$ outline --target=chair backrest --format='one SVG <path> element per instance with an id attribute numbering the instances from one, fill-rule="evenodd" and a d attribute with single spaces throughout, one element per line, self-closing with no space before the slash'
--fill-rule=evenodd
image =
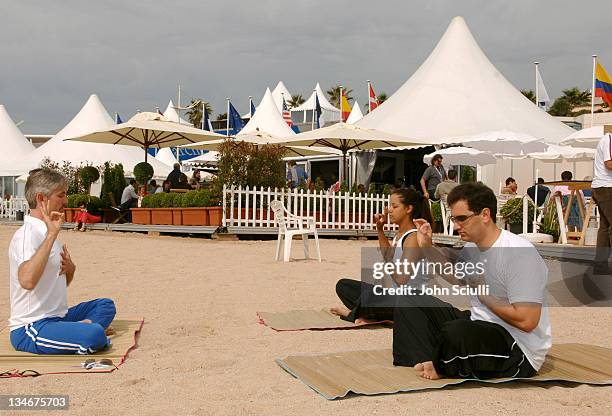
<path id="1" fill-rule="evenodd" d="M 285 208 L 282 202 L 277 200 L 270 201 L 270 207 L 274 214 L 275 218 L 279 225 L 282 232 L 286 231 Z"/>

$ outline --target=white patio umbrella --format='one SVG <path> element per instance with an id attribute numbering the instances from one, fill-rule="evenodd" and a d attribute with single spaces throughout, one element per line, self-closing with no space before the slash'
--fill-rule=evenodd
<path id="1" fill-rule="evenodd" d="M 425 155 L 423 158 L 423 162 L 429 165 L 434 155 L 438 154 L 442 156 L 446 164 L 455 165 L 463 165 L 474 166 L 478 165 L 482 166 L 496 163 L 496 157 L 490 153 L 467 147 L 450 147 Z"/>
<path id="2" fill-rule="evenodd" d="M 345 179 L 347 166 L 346 161 L 346 155 L 348 151 L 355 150 L 365 150 L 414 145 L 428 146 L 432 142 L 420 140 L 412 140 L 405 137 L 385 132 L 379 130 L 366 128 L 355 125 L 340 122 L 329 126 L 301 133 L 291 138 L 286 138 L 283 144 L 289 146 L 326 147 L 334 149 L 342 152 L 343 160 L 343 171 Z"/>
<path id="3" fill-rule="evenodd" d="M 577 131 L 573 133 L 559 143 L 562 145 L 567 146 L 586 148 L 596 148 L 603 135 L 606 134 L 607 127 L 612 127 L 612 126 L 607 126 L 599 125 Z"/>
<path id="4" fill-rule="evenodd" d="M 142 147 L 145 151 L 145 161 L 147 161 L 147 149 L 151 147 L 160 148 L 200 142 L 207 140 L 215 140 L 226 137 L 216 133 L 169 121 L 163 116 L 156 113 L 144 112 L 137 114 L 124 123 L 113 126 L 107 129 L 68 139 L 77 141 L 126 145 Z"/>
<path id="5" fill-rule="evenodd" d="M 525 133 L 504 130 L 498 131 L 490 131 L 468 136 L 448 137 L 441 140 L 444 143 L 461 143 L 465 146 L 495 154 L 525 154 L 533 152 L 540 152 L 546 150 L 547 144 L 542 140 Z"/>
<path id="6" fill-rule="evenodd" d="M 285 146 L 288 150 L 286 157 L 298 157 L 318 155 L 328 155 L 332 154 L 339 155 L 339 153 L 329 149 L 318 147 L 290 146 L 284 144 L 285 140 L 270 134 L 262 131 L 259 131 L 254 133 L 240 134 L 237 135 L 231 140 L 236 143 L 241 142 L 251 143 L 256 146 L 260 146 L 270 144 L 277 144 Z M 179 147 L 183 147 L 201 150 L 218 151 L 225 142 L 227 138 L 222 139 L 224 140 L 216 140 L 184 145 Z"/>

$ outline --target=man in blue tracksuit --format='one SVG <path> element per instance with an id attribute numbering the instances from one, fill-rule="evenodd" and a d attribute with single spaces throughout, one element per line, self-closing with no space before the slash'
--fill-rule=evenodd
<path id="1" fill-rule="evenodd" d="M 61 173 L 48 169 L 37 169 L 31 171 L 25 187 L 26 198 L 32 212 L 24 218 L 24 223 L 13 236 L 9 248 L 11 314 L 9 320 L 11 344 L 17 350 L 40 354 L 90 354 L 105 348 L 111 344 L 106 332 L 115 315 L 115 305 L 111 299 L 96 299 L 67 308 L 67 289 L 74 277 L 76 268 L 65 245 L 56 240 L 63 222 L 63 211 L 67 201 L 67 179 Z"/>

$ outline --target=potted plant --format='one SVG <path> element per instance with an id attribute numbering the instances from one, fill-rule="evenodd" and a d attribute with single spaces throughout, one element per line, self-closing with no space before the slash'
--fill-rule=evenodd
<path id="1" fill-rule="evenodd" d="M 79 171 L 79 176 L 81 180 L 81 183 L 87 194 L 89 194 L 91 190 L 91 184 L 95 182 L 100 178 L 100 174 L 97 168 L 93 166 L 83 166 Z"/>
<path id="2" fill-rule="evenodd" d="M 134 166 L 133 172 L 136 180 L 139 184 L 144 186 L 146 191 L 146 186 L 149 181 L 153 176 L 154 172 L 152 165 L 147 162 L 140 162 Z"/>
<path id="3" fill-rule="evenodd" d="M 182 203 L 182 219 L 183 225 L 195 225 L 202 226 L 209 225 L 209 217 L 207 207 L 210 203 L 210 192 L 207 190 L 194 190 L 183 194 Z"/>
<path id="4" fill-rule="evenodd" d="M 172 194 L 168 193 L 159 193 L 157 194 L 149 195 L 154 205 L 151 210 L 151 223 L 158 225 L 173 225 L 172 204 Z"/>
<path id="5" fill-rule="evenodd" d="M 523 232 L 523 198 L 512 198 L 505 203 L 500 210 L 500 214 L 504 219 L 505 223 L 509 225 L 510 231 L 516 234 L 519 234 Z M 535 206 L 530 200 L 528 203 L 528 211 L 527 220 L 533 218 Z M 528 225 L 528 231 L 530 232 L 533 227 L 529 222 Z"/>
<path id="6" fill-rule="evenodd" d="M 560 234 L 560 228 L 555 205 L 554 199 L 551 199 L 549 203 L 545 209 L 543 218 L 542 223 L 539 224 L 539 232 L 553 236 L 553 242 L 557 242 Z"/>
<path id="7" fill-rule="evenodd" d="M 431 202 L 431 210 L 432 218 L 434 222 L 432 231 L 435 233 L 440 233 L 443 231 L 442 228 L 443 224 L 442 223 L 442 214 L 440 202 L 441 201 Z"/>
<path id="8" fill-rule="evenodd" d="M 81 210 L 81 207 L 85 207 L 92 215 L 97 215 L 102 206 L 102 202 L 100 198 L 86 194 L 74 194 L 68 196 L 68 201 L 67 206 L 65 209 L 65 222 L 74 222 L 74 217 L 75 213 Z"/>
<path id="9" fill-rule="evenodd" d="M 182 204 L 184 194 L 180 193 L 168 193 L 167 196 L 168 200 L 168 204 L 171 208 L 172 214 L 172 225 L 183 225 L 182 216 L 183 209 Z"/>

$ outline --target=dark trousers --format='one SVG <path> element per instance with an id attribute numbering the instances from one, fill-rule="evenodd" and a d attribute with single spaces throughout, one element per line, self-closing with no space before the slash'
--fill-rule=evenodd
<path id="1" fill-rule="evenodd" d="M 595 260 L 598 263 L 607 263 L 612 255 L 612 187 L 607 187 L 605 188 L 593 188 L 593 198 L 597 204 L 600 216 L 600 224 L 597 237 L 597 252 Z"/>
<path id="2" fill-rule="evenodd" d="M 138 199 L 136 198 L 132 198 L 127 201 L 121 204 L 120 206 L 121 210 L 125 210 L 128 211 L 126 218 L 127 222 L 132 222 L 132 218 L 130 208 L 136 208 L 138 205 Z"/>
<path id="3" fill-rule="evenodd" d="M 336 285 L 336 293 L 342 302 L 351 312 L 348 317 L 342 317 L 342 319 L 352 322 L 359 318 L 371 319 L 378 321 L 389 321 L 393 320 L 394 306 L 395 299 L 387 297 L 371 295 L 373 285 L 360 281 L 349 279 L 340 279 Z"/>
<path id="4" fill-rule="evenodd" d="M 336 291 L 343 304 L 352 311 L 346 319 L 353 322 L 358 318 L 365 318 L 377 320 L 393 320 L 393 358 L 395 366 L 411 366 L 428 361 L 432 361 L 438 373 L 447 377 L 474 378 L 523 377 L 533 377 L 536 373 L 508 331 L 500 325 L 490 322 L 470 320 L 470 311 L 462 311 L 435 297 L 426 295 L 383 297 L 385 296 L 370 296 L 372 284 L 342 278 L 336 285 Z"/>

